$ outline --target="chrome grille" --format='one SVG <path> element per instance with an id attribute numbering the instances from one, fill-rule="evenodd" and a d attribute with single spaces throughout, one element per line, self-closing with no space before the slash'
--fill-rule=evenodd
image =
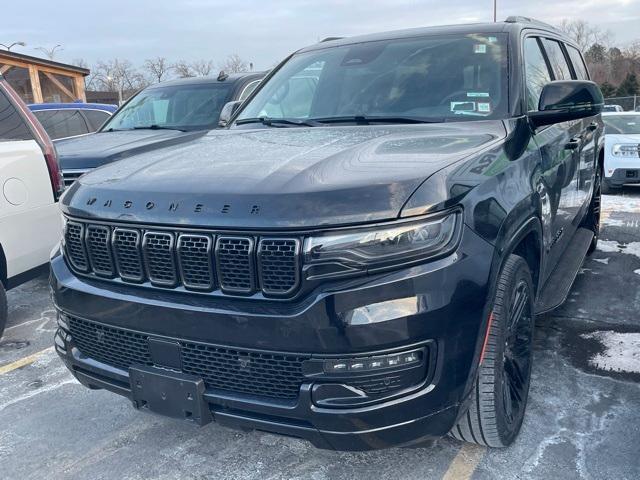
<path id="1" fill-rule="evenodd" d="M 62 171 L 65 187 L 69 187 L 80 177 L 84 174 L 90 170 L 86 170 L 64 170 Z"/>
<path id="2" fill-rule="evenodd" d="M 126 227 L 80 222 L 73 220 L 68 222 L 65 237 L 66 248 L 65 252 L 71 268 L 79 273 L 164 288 L 177 288 L 205 292 L 219 291 L 228 295 L 251 295 L 261 290 L 266 297 L 281 297 L 293 295 L 300 284 L 301 239 L 297 238 L 287 238 L 234 235 L 221 235 L 215 232 L 199 232 L 177 231 L 140 227 Z"/>
<path id="3" fill-rule="evenodd" d="M 110 228 L 98 225 L 88 225 L 86 230 L 86 247 L 91 267 L 97 275 L 110 276 L 114 276 L 114 265 L 110 245 Z"/>

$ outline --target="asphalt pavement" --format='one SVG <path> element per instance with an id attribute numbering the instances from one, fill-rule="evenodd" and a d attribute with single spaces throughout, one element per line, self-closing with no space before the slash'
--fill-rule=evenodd
<path id="1" fill-rule="evenodd" d="M 498 451 L 465 445 L 446 437 L 428 446 L 359 453 L 343 453 L 319 450 L 304 441 L 258 432 L 239 432 L 213 424 L 200 428 L 181 422 L 135 411 L 126 399 L 103 391 L 90 391 L 76 382 L 51 348 L 56 318 L 50 302 L 46 277 L 37 279 L 9 292 L 9 324 L 0 345 L 0 478 L 9 480 L 46 479 L 299 479 L 537 479 L 640 479 L 640 274 L 640 188 L 625 188 L 620 194 L 603 197 L 603 227 L 599 249 L 585 261 L 565 306 L 537 320 L 533 376 L 528 410 L 520 436 L 512 447 Z"/>

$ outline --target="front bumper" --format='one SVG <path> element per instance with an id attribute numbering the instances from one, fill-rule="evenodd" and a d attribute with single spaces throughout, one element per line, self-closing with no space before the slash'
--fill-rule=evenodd
<path id="1" fill-rule="evenodd" d="M 620 187 L 626 184 L 633 184 L 640 183 L 640 168 L 635 167 L 633 168 L 617 168 L 613 170 L 613 172 L 605 174 L 605 181 L 611 186 L 616 187 Z"/>
<path id="2" fill-rule="evenodd" d="M 271 352 L 296 352 L 311 358 L 365 356 L 398 351 L 425 345 L 430 355 L 422 381 L 376 397 L 362 405 L 324 406 L 315 395 L 314 388 L 329 381 L 309 376 L 301 383 L 296 399 L 270 398 L 205 386 L 202 397 L 214 421 L 234 427 L 262 430 L 307 439 L 320 448 L 343 450 L 363 450 L 408 444 L 445 435 L 454 424 L 472 386 L 485 326 L 484 311 L 494 248 L 466 227 L 459 248 L 449 257 L 399 271 L 350 281 L 315 292 L 300 302 L 259 302 L 235 299 L 227 301 L 190 296 L 179 292 L 161 292 L 79 278 L 73 274 L 60 254 L 52 259 L 51 282 L 55 304 L 62 314 L 124 331 L 143 332 L 146 337 L 174 342 L 199 342 Z M 104 388 L 132 399 L 129 370 L 99 361 L 79 349 L 69 331 L 60 329 L 56 335 L 56 349 L 67 366 L 81 383 L 92 388 Z"/>

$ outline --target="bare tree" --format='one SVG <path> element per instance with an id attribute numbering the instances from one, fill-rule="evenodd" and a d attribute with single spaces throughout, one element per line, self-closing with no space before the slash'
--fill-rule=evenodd
<path id="1" fill-rule="evenodd" d="M 43 52 L 49 60 L 53 60 L 57 52 L 63 50 L 62 45 L 58 44 L 51 48 L 43 47 L 38 47 L 34 50 L 38 50 Z"/>
<path id="2" fill-rule="evenodd" d="M 180 78 L 185 78 L 194 77 L 196 73 L 194 73 L 191 65 L 187 61 L 183 60 L 178 60 L 172 67 L 176 74 Z"/>
<path id="3" fill-rule="evenodd" d="M 214 64 L 212 60 L 206 60 L 202 59 L 197 61 L 192 62 L 191 67 L 192 71 L 197 76 L 209 76 L 214 68 Z"/>
<path id="4" fill-rule="evenodd" d="M 224 63 L 219 65 L 220 69 L 221 70 L 227 73 L 240 73 L 249 71 L 249 62 L 243 59 L 237 54 L 233 54 L 228 56 Z"/>
<path id="5" fill-rule="evenodd" d="M 559 28 L 572 38 L 579 45 L 582 50 L 586 50 L 594 44 L 609 45 L 611 42 L 611 32 L 604 32 L 598 27 L 590 24 L 584 20 L 576 19 L 573 20 L 563 19 Z"/>
<path id="6" fill-rule="evenodd" d="M 154 82 L 159 83 L 163 81 L 169 74 L 169 72 L 174 68 L 169 63 L 165 57 L 154 57 L 156 58 L 146 59 L 143 66 L 144 70 L 149 73 L 152 78 Z"/>
<path id="7" fill-rule="evenodd" d="M 100 60 L 93 70 L 94 78 L 90 89 L 118 92 L 120 103 L 126 94 L 145 87 L 148 83 L 142 74 L 134 67 L 130 61 L 116 58 L 105 62 Z"/>

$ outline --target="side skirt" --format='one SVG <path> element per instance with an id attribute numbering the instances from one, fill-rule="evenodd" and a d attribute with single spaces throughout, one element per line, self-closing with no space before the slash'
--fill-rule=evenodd
<path id="1" fill-rule="evenodd" d="M 593 232 L 585 228 L 579 228 L 575 233 L 571 241 L 567 246 L 559 262 L 547 280 L 540 293 L 536 305 L 536 314 L 540 314 L 549 312 L 562 305 L 566 299 L 568 295 L 586 255 L 593 237 Z"/>

